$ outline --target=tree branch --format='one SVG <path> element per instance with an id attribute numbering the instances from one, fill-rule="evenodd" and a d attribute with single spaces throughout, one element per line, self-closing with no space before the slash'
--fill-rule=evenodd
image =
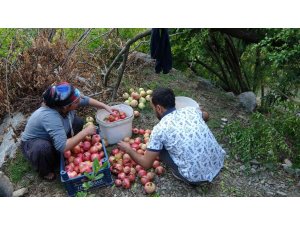
<path id="1" fill-rule="evenodd" d="M 118 54 L 110 65 L 107 71 L 104 75 L 104 86 L 107 87 L 108 81 L 108 77 L 111 72 L 112 69 L 115 65 L 119 59 L 127 50 L 128 49 L 130 49 L 130 46 L 135 42 L 138 40 L 151 34 L 151 29 L 149 29 L 137 35 L 133 38 L 127 41 L 125 45 L 121 51 Z M 128 57 L 128 54 L 127 55 Z M 127 62 L 127 59 L 126 60 Z"/>

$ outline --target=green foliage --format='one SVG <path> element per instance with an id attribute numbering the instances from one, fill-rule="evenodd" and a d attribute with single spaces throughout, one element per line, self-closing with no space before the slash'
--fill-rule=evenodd
<path id="1" fill-rule="evenodd" d="M 104 162 L 100 167 L 99 161 L 96 157 L 93 162 L 93 166 L 92 167 L 93 169 L 91 173 L 89 173 L 85 172 L 84 174 L 88 179 L 88 181 L 84 182 L 83 183 L 83 187 L 84 191 L 81 191 L 76 193 L 76 197 L 87 197 L 88 195 L 88 190 L 92 187 L 93 183 L 93 181 L 98 180 L 103 178 L 104 174 L 99 172 L 102 170 L 108 167 L 108 161 Z"/>
<path id="2" fill-rule="evenodd" d="M 16 154 L 16 157 L 9 161 L 7 166 L 6 166 L 5 170 L 8 175 L 13 183 L 15 183 L 19 182 L 26 173 L 32 170 L 30 165 L 29 163 L 21 153 L 19 150 Z"/>
<path id="3" fill-rule="evenodd" d="M 294 162 L 299 165 L 300 161 L 300 117 L 296 115 L 297 106 L 290 103 L 282 103 L 277 105 L 267 116 L 260 113 L 253 114 L 249 123 L 245 125 L 238 121 L 232 123 L 225 127 L 223 137 L 228 138 L 231 149 L 230 154 L 233 155 L 238 155 L 242 161 L 247 162 L 253 159 L 256 159 L 265 163 L 271 163 L 280 162 L 285 158 L 289 158 Z"/>

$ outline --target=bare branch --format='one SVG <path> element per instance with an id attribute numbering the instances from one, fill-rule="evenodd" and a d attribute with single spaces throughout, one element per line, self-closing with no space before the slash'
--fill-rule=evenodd
<path id="1" fill-rule="evenodd" d="M 149 29 L 137 35 L 133 38 L 127 41 L 124 47 L 123 48 L 115 58 L 111 64 L 110 65 L 105 75 L 104 76 L 104 86 L 107 87 L 108 80 L 108 76 L 110 73 L 112 69 L 115 65 L 119 59 L 127 50 L 127 49 L 129 50 L 131 45 L 138 40 L 142 38 L 151 34 L 151 29 Z M 128 54 L 127 55 L 128 57 Z M 127 62 L 127 59 L 126 60 Z"/>
<path id="2" fill-rule="evenodd" d="M 60 67 L 64 67 L 64 66 L 68 61 L 77 48 L 80 44 L 88 35 L 92 29 L 90 27 L 88 30 L 87 28 L 81 36 L 76 43 L 74 43 L 72 47 L 69 51 L 67 55 L 67 56 L 61 64 L 60 62 Z"/>

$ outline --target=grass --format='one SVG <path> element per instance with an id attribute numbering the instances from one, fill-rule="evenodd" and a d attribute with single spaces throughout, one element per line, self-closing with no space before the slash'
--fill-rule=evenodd
<path id="1" fill-rule="evenodd" d="M 23 177 L 26 173 L 32 170 L 32 167 L 22 154 L 20 150 L 17 150 L 16 157 L 8 161 L 8 163 L 6 167 L 5 168 L 6 173 L 9 177 L 12 182 L 14 183 L 18 183 Z"/>

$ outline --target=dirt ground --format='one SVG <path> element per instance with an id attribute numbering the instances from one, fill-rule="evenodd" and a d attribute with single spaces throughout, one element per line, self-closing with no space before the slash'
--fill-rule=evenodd
<path id="1" fill-rule="evenodd" d="M 224 168 L 216 179 L 211 184 L 207 184 L 197 187 L 192 187 L 182 182 L 175 179 L 167 168 L 166 173 L 160 177 L 156 176 L 154 183 L 156 184 L 157 190 L 154 196 L 159 197 L 189 197 L 212 196 L 300 196 L 300 190 L 297 186 L 298 180 L 284 172 L 280 167 L 270 170 L 259 164 L 252 164 L 248 169 L 236 159 L 231 158 L 227 155 Z M 182 73 L 174 70 L 169 74 L 155 74 L 152 68 L 145 68 L 142 73 L 128 75 L 125 79 L 118 94 L 121 96 L 123 92 L 131 87 L 137 88 L 141 87 L 146 88 L 154 88 L 158 86 L 164 86 L 171 87 L 175 91 L 176 95 L 183 95 L 191 97 L 198 102 L 200 106 L 210 113 L 210 119 L 208 125 L 227 153 L 230 151 L 219 137 L 222 132 L 222 123 L 221 118 L 225 118 L 230 122 L 237 119 L 247 121 L 248 115 L 240 108 L 236 99 L 228 96 L 222 90 L 212 87 L 200 82 L 197 77 L 190 76 L 186 76 Z M 68 196 L 59 176 L 54 182 L 48 182 L 40 179 L 35 172 L 29 171 L 18 183 L 14 183 L 15 189 L 27 187 L 29 191 L 26 196 L 49 196 L 53 197 L 62 196 Z M 143 197 L 147 196 L 144 192 L 141 184 L 137 180 L 130 190 L 127 190 L 113 186 L 101 188 L 97 188 L 89 192 L 90 196 L 123 197 Z M 158 121 L 153 112 L 149 108 L 143 110 L 140 118 L 134 119 L 133 126 L 138 128 L 151 129 Z M 80 116 L 95 115 L 95 109 L 85 110 L 78 111 Z M 109 151 L 115 146 L 109 146 L 107 151 Z M 115 101 L 123 101 L 120 97 Z"/>

